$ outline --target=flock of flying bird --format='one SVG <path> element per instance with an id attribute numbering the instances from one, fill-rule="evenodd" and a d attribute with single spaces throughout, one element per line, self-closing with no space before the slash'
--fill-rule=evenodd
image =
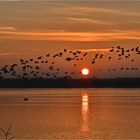
<path id="1" fill-rule="evenodd" d="M 44 56 L 40 56 L 36 58 L 31 58 L 27 60 L 23 59 L 20 59 L 19 62 L 11 65 L 6 65 L 1 68 L 0 69 L 0 78 L 3 79 L 7 74 L 11 76 L 12 77 L 19 79 L 27 79 L 46 78 L 54 78 L 52 79 L 61 78 L 70 78 L 75 74 L 74 72 L 70 72 L 64 71 L 62 75 L 64 76 L 60 76 L 61 70 L 61 68 L 55 65 L 56 63 L 57 58 L 61 58 L 63 59 L 71 65 L 75 67 L 76 67 L 78 63 L 77 61 L 81 61 L 85 59 L 86 56 L 87 58 L 88 52 L 84 52 L 79 50 L 75 51 L 65 49 L 61 52 L 57 52 L 59 53 L 53 54 L 49 53 Z M 98 53 L 94 54 L 93 58 L 91 58 L 91 64 L 94 65 L 97 63 L 96 59 L 100 59 L 107 58 L 109 62 L 110 61 L 113 59 L 114 55 L 112 55 L 113 53 L 117 54 L 117 57 L 118 61 L 125 60 L 123 59 L 128 59 L 132 62 L 134 62 L 136 60 L 131 58 L 131 54 L 133 51 L 135 55 L 140 55 L 140 51 L 139 47 L 128 49 L 123 48 L 119 46 L 115 47 L 113 47 L 109 49 L 109 56 L 106 57 L 104 53 Z M 128 71 L 133 70 L 138 70 L 138 68 L 136 67 L 125 67 L 127 68 L 122 67 L 118 69 L 120 70 L 124 70 Z M 45 64 L 47 69 L 46 72 L 42 72 L 41 69 L 41 65 L 44 64 Z M 117 69 L 107 69 L 107 71 L 117 71 Z M 19 72 L 19 70 L 18 66 L 21 67 L 21 72 Z M 100 68 L 98 71 L 102 71 Z M 18 71 L 15 70 L 18 69 Z M 48 59 L 51 58 L 50 60 Z"/>

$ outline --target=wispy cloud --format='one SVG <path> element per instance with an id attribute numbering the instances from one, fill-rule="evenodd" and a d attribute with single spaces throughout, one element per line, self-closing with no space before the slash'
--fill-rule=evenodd
<path id="1" fill-rule="evenodd" d="M 0 56 L 6 56 L 13 55 L 17 55 L 19 53 L 15 52 L 0 52 Z"/>
<path id="2" fill-rule="evenodd" d="M 0 26 L 0 30 L 4 31 L 2 30 L 11 31 L 15 31 L 17 29 L 15 27 L 9 26 Z"/>
<path id="3" fill-rule="evenodd" d="M 0 37 L 3 38 L 19 39 L 24 40 L 42 40 L 59 41 L 105 41 L 120 40 L 127 39 L 140 40 L 140 32 L 138 31 L 129 30 L 126 32 L 127 31 L 104 32 L 106 33 L 102 32 L 70 32 L 64 31 L 66 32 L 35 32 L 17 31 L 2 31 L 1 29 L 0 33 Z"/>
<path id="4" fill-rule="evenodd" d="M 104 21 L 90 18 L 79 18 L 71 17 L 67 19 L 78 22 L 83 22 L 88 23 L 99 24 L 108 25 L 112 25 L 113 23 L 114 22 Z"/>
<path id="5" fill-rule="evenodd" d="M 73 9 L 78 10 L 82 12 L 82 11 L 87 12 L 96 12 L 109 13 L 117 13 L 118 11 L 113 9 L 109 9 L 98 7 L 84 7 L 80 6 L 82 7 L 78 6 L 80 7 L 76 6 L 78 7 L 73 7 Z"/>
<path id="6" fill-rule="evenodd" d="M 109 52 L 110 48 L 98 49 L 94 49 L 96 48 L 92 49 L 82 49 L 78 51 L 87 52 Z"/>
<path id="7" fill-rule="evenodd" d="M 80 6 L 82 7 L 78 6 L 80 7 L 73 7 L 73 9 L 81 12 L 82 13 L 107 13 L 113 15 L 121 15 L 136 16 L 140 16 L 140 13 L 139 12 L 135 12 L 131 11 L 118 9 L 119 10 L 109 8 L 105 8 L 95 7 L 84 7 Z"/>

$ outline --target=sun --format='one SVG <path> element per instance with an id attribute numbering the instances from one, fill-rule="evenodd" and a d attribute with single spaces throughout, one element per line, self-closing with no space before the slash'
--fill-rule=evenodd
<path id="1" fill-rule="evenodd" d="M 82 72 L 82 75 L 88 75 L 89 73 L 89 69 L 85 68 L 83 68 L 81 72 Z"/>

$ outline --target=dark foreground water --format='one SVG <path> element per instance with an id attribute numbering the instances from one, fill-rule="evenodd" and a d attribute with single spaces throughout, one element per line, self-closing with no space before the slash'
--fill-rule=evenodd
<path id="1" fill-rule="evenodd" d="M 3 128 L 5 131 L 11 124 L 12 126 L 11 134 L 15 135 L 16 139 L 35 139 L 58 140 L 56 139 L 65 140 L 76 140 L 81 139 L 92 140 L 120 140 L 133 139 L 140 140 L 140 89 L 0 89 L 0 128 Z M 2 133 L 0 131 L 0 139 L 4 138 Z M 24 101 L 24 98 L 28 98 L 28 101 Z"/>

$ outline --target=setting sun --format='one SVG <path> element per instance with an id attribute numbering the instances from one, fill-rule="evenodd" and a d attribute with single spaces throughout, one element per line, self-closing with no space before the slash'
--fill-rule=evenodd
<path id="1" fill-rule="evenodd" d="M 82 75 L 88 75 L 89 73 L 89 69 L 85 68 L 83 69 L 82 70 Z"/>

